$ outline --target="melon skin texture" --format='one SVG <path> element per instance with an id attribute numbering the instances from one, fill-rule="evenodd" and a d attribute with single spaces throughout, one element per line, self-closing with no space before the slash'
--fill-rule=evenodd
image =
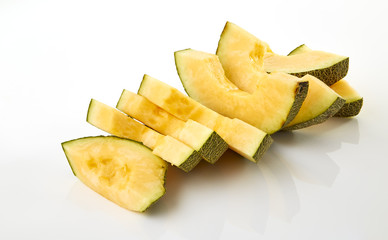
<path id="1" fill-rule="evenodd" d="M 179 51 L 175 52 L 175 61 L 179 77 L 186 91 L 190 97 L 222 115 L 232 118 L 237 118 L 254 126 L 270 134 L 279 130 L 290 122 L 295 117 L 301 106 L 307 94 L 308 88 L 308 82 L 297 79 L 290 80 L 280 77 L 270 78 L 266 77 L 268 74 L 263 75 L 256 90 L 253 94 L 240 90 L 237 86 L 227 79 L 217 55 L 189 49 Z M 276 73 L 276 75 L 287 75 L 283 73 Z"/>
<path id="2" fill-rule="evenodd" d="M 216 132 L 201 124 L 189 119 L 187 122 L 183 121 L 177 118 L 148 100 L 144 97 L 131 92 L 127 90 L 124 90 L 121 95 L 116 107 L 125 113 L 164 135 L 169 135 L 181 141 L 199 152 L 204 159 L 210 163 L 214 164 L 228 148 L 227 144 Z"/>
<path id="3" fill-rule="evenodd" d="M 345 103 L 341 108 L 334 116 L 337 117 L 352 117 L 357 115 L 360 113 L 363 103 L 363 98 L 359 94 L 345 79 L 341 79 L 329 87 L 332 89 L 347 101 Z M 300 54 L 305 52 L 312 51 L 312 50 L 304 44 L 302 44 L 287 55 L 293 55 Z"/>
<path id="4" fill-rule="evenodd" d="M 89 106 L 87 118 L 87 122 L 96 127 L 102 130 L 118 137 L 130 139 L 136 141 L 141 142 L 152 150 L 153 154 L 157 155 L 166 161 L 186 172 L 190 171 L 199 163 L 202 158 L 200 154 L 192 148 L 170 136 L 163 135 L 149 128 L 129 117 L 125 114 L 114 108 L 104 104 L 94 99 L 92 99 Z"/>
<path id="5" fill-rule="evenodd" d="M 324 122 L 339 110 L 344 101 L 341 97 L 318 79 L 310 75 L 306 75 L 300 79 L 289 74 L 281 73 L 273 73 L 268 75 L 264 69 L 264 56 L 266 52 L 270 51 L 268 44 L 264 42 L 235 24 L 227 22 L 220 37 L 217 50 L 217 54 L 225 72 L 226 77 L 238 87 L 242 90 L 252 94 L 256 94 L 264 77 L 274 81 L 297 81 L 299 80 L 308 82 L 308 91 L 305 99 L 301 103 L 301 107 L 292 120 L 287 122 L 282 128 L 282 130 L 295 130 Z M 282 105 L 281 101 L 275 105 Z"/>
<path id="6" fill-rule="evenodd" d="M 145 75 L 139 89 L 138 94 L 146 98 L 171 114 L 184 121 L 191 119 L 204 125 L 213 130 L 222 137 L 231 149 L 248 159 L 256 163 L 263 155 L 272 143 L 273 141 L 269 134 L 238 119 L 233 119 L 223 116 L 199 103 L 171 86 L 147 75 Z"/>
<path id="7" fill-rule="evenodd" d="M 349 58 L 347 57 L 321 51 L 300 52 L 300 54 L 296 54 L 294 53 L 300 50 L 294 50 L 291 55 L 284 56 L 276 54 L 271 51 L 266 53 L 264 59 L 264 69 L 268 72 L 279 71 L 288 73 L 298 77 L 302 77 L 307 74 L 314 76 L 321 80 L 329 86 L 340 80 L 346 76 L 349 68 Z"/>
<path id="8" fill-rule="evenodd" d="M 346 100 L 346 102 L 343 106 L 334 116 L 337 117 L 353 117 L 359 114 L 363 105 L 363 97 L 361 97 L 355 89 L 344 79 L 342 79 L 331 86 L 329 86 Z"/>
<path id="9" fill-rule="evenodd" d="M 166 162 L 152 153 L 150 149 L 138 142 L 133 141 L 112 136 L 97 136 L 77 139 L 61 143 L 63 150 L 75 176 L 76 176 L 86 185 L 99 194 L 122 207 L 132 211 L 143 212 L 153 203 L 163 196 L 165 192 L 165 175 L 167 168 Z"/>

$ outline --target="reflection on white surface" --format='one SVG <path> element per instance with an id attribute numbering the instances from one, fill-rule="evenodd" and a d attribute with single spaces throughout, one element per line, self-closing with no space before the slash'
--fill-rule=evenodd
<path id="1" fill-rule="evenodd" d="M 103 1 L 81 0 L 56 1 L 38 0 L 33 1 L 1 0 L 0 5 L 0 190 L 0 239 L 65 239 L 186 240 L 201 239 L 242 240 L 273 239 L 322 240 L 332 239 L 351 240 L 386 240 L 388 235 L 388 163 L 387 159 L 388 131 L 386 56 L 388 52 L 387 5 L 385 1 L 373 1 L 328 0 L 317 9 L 314 1 L 209 1 L 199 0 L 189 6 L 181 1 Z M 349 56 L 351 64 L 346 79 L 364 98 L 364 106 L 359 116 L 351 119 L 334 118 L 317 126 L 292 132 L 279 132 L 273 136 L 275 142 L 257 166 L 229 150 L 214 166 L 203 162 L 188 175 L 171 166 L 167 173 L 167 193 L 144 214 L 130 212 L 105 199 L 85 186 L 72 174 L 60 145 L 64 141 L 84 136 L 105 134 L 84 122 L 90 98 L 96 98 L 114 107 L 123 88 L 136 92 L 144 73 L 150 74 L 183 91 L 174 64 L 173 52 L 187 47 L 214 53 L 224 23 L 229 20 L 236 23 L 269 43 L 274 51 L 285 54 L 300 44 Z"/>
<path id="2" fill-rule="evenodd" d="M 90 190 L 80 182 L 76 182 L 68 195 L 68 199 L 84 211 L 100 211 L 119 219 L 131 226 L 139 237 L 153 239 L 159 236 L 177 237 L 190 240 L 201 239 L 218 239 L 225 234 L 225 226 L 232 226 L 236 229 L 250 233 L 255 236 L 265 234 L 270 216 L 281 219 L 290 224 L 303 208 L 298 192 L 297 180 L 317 186 L 331 187 L 335 181 L 340 171 L 338 164 L 330 157 L 330 153 L 339 150 L 343 142 L 355 144 L 359 141 L 358 123 L 356 119 L 334 119 L 328 122 L 326 131 L 324 126 L 315 127 L 295 132 L 279 132 L 273 136 L 275 141 L 273 145 L 258 164 L 251 163 L 229 149 L 214 166 L 202 161 L 189 175 L 174 167 L 169 167 L 166 179 L 166 194 L 145 213 L 141 214 L 129 212 L 116 206 Z M 348 135 L 338 134 L 341 132 L 352 132 Z M 149 232 L 150 224 L 153 230 Z"/>

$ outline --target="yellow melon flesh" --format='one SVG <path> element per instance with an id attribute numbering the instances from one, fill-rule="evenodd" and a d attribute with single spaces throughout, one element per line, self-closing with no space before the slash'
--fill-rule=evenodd
<path id="1" fill-rule="evenodd" d="M 256 91 L 252 94 L 241 90 L 226 78 L 224 71 L 217 55 L 189 49 L 175 52 L 175 60 L 178 73 L 188 95 L 202 104 L 227 117 L 240 119 L 270 134 L 279 130 L 289 122 L 297 113 L 307 93 L 307 82 L 299 81 L 299 79 L 290 80 L 286 80 L 280 77 L 269 78 L 264 75 L 258 83 Z M 284 73 L 278 73 L 275 75 L 284 75 Z"/>
<path id="2" fill-rule="evenodd" d="M 309 83 L 308 93 L 294 119 L 283 126 L 282 129 L 294 130 L 306 127 L 323 122 L 336 113 L 344 102 L 337 94 L 318 79 L 310 75 L 306 75 L 300 79 L 292 75 L 280 72 L 274 72 L 271 74 L 267 74 L 264 68 L 264 56 L 269 52 L 273 52 L 269 48 L 268 44 L 260 40 L 256 37 L 240 27 L 232 23 L 227 22 L 220 38 L 217 50 L 217 54 L 224 69 L 227 78 L 241 89 L 252 94 L 259 94 L 263 79 L 268 79 L 273 81 L 281 87 L 283 85 L 280 80 L 287 82 L 304 81 Z"/>
<path id="3" fill-rule="evenodd" d="M 62 143 L 63 149 L 74 173 L 79 179 L 89 187 L 104 197 L 129 210 L 142 212 L 146 210 L 150 205 L 161 197 L 165 193 L 164 182 L 165 174 L 167 167 L 166 163 L 161 159 L 153 154 L 150 149 L 139 143 L 125 139 L 114 137 L 90 137 L 73 140 Z"/>
<path id="4" fill-rule="evenodd" d="M 191 98 L 185 95 L 176 89 L 158 80 L 147 75 L 145 75 L 139 89 L 138 94 L 143 96 L 168 112 L 184 121 L 191 119 L 200 123 L 215 131 L 224 139 L 231 149 L 252 161 L 257 162 L 272 143 L 272 139 L 267 133 L 240 120 L 227 118 L 208 108 L 197 102 Z"/>
<path id="5" fill-rule="evenodd" d="M 174 165 L 187 172 L 192 170 L 199 162 L 202 159 L 198 152 L 181 142 L 172 137 L 163 135 L 149 128 L 138 122 L 116 109 L 102 103 L 96 100 L 92 99 L 89 106 L 87 120 L 91 124 L 109 133 L 119 137 L 130 139 L 143 143 L 148 147 L 152 149 L 154 154 L 160 157 L 173 165 Z"/>
<path id="6" fill-rule="evenodd" d="M 142 122 L 153 129 L 165 135 L 169 135 L 181 141 L 199 152 L 204 159 L 212 164 L 216 162 L 227 149 L 229 147 L 226 143 L 216 132 L 205 126 L 192 120 L 184 121 L 174 116 L 148 100 L 144 97 L 131 92 L 127 90 L 124 90 L 117 105 L 117 108 L 132 117 Z"/>
<path id="7" fill-rule="evenodd" d="M 344 79 L 343 79 L 330 86 L 330 87 L 346 100 L 346 102 L 342 108 L 334 115 L 337 117 L 352 117 L 358 115 L 361 110 L 363 103 L 363 97 L 361 97 L 357 91 Z"/>
<path id="8" fill-rule="evenodd" d="M 358 93 L 345 79 L 342 79 L 337 82 L 331 85 L 330 88 L 340 95 L 342 98 L 346 100 L 345 104 L 341 108 L 334 116 L 339 117 L 352 117 L 358 115 L 361 110 L 363 103 L 363 98 Z M 303 43 L 288 54 L 289 55 L 295 55 L 303 53 L 313 51 Z"/>

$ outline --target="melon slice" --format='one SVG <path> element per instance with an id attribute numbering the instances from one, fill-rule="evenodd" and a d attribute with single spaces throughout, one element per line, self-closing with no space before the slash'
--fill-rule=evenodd
<path id="1" fill-rule="evenodd" d="M 177 69 L 179 76 L 188 95 L 197 101 L 219 113 L 225 116 L 242 120 L 270 134 L 274 133 L 288 124 L 295 117 L 301 106 L 307 94 L 308 86 L 308 82 L 297 79 L 287 79 L 278 76 L 288 74 L 280 73 L 275 73 L 276 77 L 269 77 L 265 72 L 262 76 L 254 93 L 249 93 L 241 90 L 235 85 L 227 79 L 217 55 L 189 49 L 175 52 L 175 60 Z"/>
<path id="2" fill-rule="evenodd" d="M 302 77 L 307 74 L 313 75 L 325 83 L 329 86 L 345 77 L 348 71 L 349 65 L 349 58 L 347 57 L 321 51 L 308 51 L 298 54 L 293 54 L 286 56 L 276 54 L 271 51 L 266 53 L 264 59 L 264 67 L 267 72 L 279 71 L 288 73 L 298 77 Z"/>
<path id="3" fill-rule="evenodd" d="M 62 147 L 74 174 L 86 185 L 104 197 L 124 208 L 129 210 L 143 212 L 153 203 L 163 196 L 165 192 L 164 183 L 167 166 L 166 162 L 153 154 L 150 149 L 137 142 L 112 136 L 98 136 L 76 139 L 62 143 Z"/>
<path id="4" fill-rule="evenodd" d="M 339 117 L 352 117 L 358 115 L 361 110 L 363 103 L 363 98 L 359 94 L 345 79 L 342 79 L 330 86 L 330 88 L 337 92 L 340 96 L 346 100 L 345 104 L 342 107 L 334 116 Z M 300 54 L 305 52 L 312 51 L 310 48 L 308 48 L 304 43 L 289 53 L 289 55 L 293 55 Z"/>
<path id="5" fill-rule="evenodd" d="M 179 119 L 148 100 L 144 97 L 131 92 L 127 90 L 124 90 L 117 104 L 117 108 L 130 116 L 142 122 L 153 129 L 165 135 L 169 135 L 177 139 L 198 151 L 205 160 L 213 164 L 215 163 L 228 148 L 227 143 L 213 130 L 205 126 L 190 119 L 186 122 Z"/>
<path id="6" fill-rule="evenodd" d="M 187 172 L 192 170 L 199 162 L 202 159 L 200 154 L 192 148 L 170 136 L 165 136 L 149 128 L 129 117 L 125 114 L 114 108 L 104 104 L 96 100 L 92 99 L 89 106 L 87 118 L 87 122 L 102 130 L 119 137 L 131 139 L 142 143 L 151 149 L 153 153 L 170 163 Z"/>
<path id="7" fill-rule="evenodd" d="M 171 114 L 184 121 L 188 121 L 190 119 L 202 124 L 216 132 L 224 139 L 231 149 L 248 159 L 254 162 L 258 161 L 269 147 L 273 140 L 267 133 L 244 122 L 238 119 L 232 119 L 225 117 L 214 111 L 206 107 L 172 87 L 158 80 L 147 75 L 145 75 L 139 89 L 138 94 L 143 96 Z"/>
<path id="8" fill-rule="evenodd" d="M 224 69 L 227 78 L 241 89 L 252 94 L 256 94 L 260 86 L 260 82 L 265 75 L 271 79 L 280 78 L 285 81 L 297 81 L 297 77 L 288 74 L 274 73 L 267 75 L 264 69 L 264 54 L 268 49 L 268 45 L 240 27 L 232 23 L 227 22 L 218 43 L 217 54 Z M 283 127 L 283 129 L 290 130 L 295 130 L 317 124 L 323 122 L 336 113 L 344 103 L 344 100 L 339 97 L 336 93 L 318 79 L 310 75 L 306 75 L 300 79 L 309 82 L 309 89 L 306 97 L 299 111 L 293 120 Z"/>
<path id="9" fill-rule="evenodd" d="M 302 79 L 309 81 L 309 91 L 305 100 L 302 105 L 301 109 L 295 118 L 288 125 L 283 128 L 283 130 L 295 130 L 303 128 L 321 123 L 325 121 L 336 114 L 345 104 L 345 100 L 338 94 L 324 83 L 313 76 L 309 75 L 305 75 Z"/>
<path id="10" fill-rule="evenodd" d="M 346 100 L 345 104 L 343 106 L 334 116 L 339 117 L 351 117 L 355 116 L 359 114 L 363 105 L 363 97 L 359 95 L 359 93 L 344 79 L 343 79 L 330 86 L 333 90 L 339 94 L 340 96 Z"/>

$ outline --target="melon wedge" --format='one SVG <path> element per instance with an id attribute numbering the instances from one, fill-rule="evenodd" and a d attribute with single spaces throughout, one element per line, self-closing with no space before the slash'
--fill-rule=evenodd
<path id="1" fill-rule="evenodd" d="M 285 72 L 296 76 L 301 77 L 307 74 L 313 75 L 325 83 L 329 86 L 345 77 L 348 71 L 349 65 L 349 57 L 338 55 L 322 51 L 308 51 L 298 54 L 293 54 L 286 56 L 276 54 L 271 51 L 266 53 L 264 59 L 264 67 L 267 72 L 272 72 L 276 71 Z"/>
<path id="2" fill-rule="evenodd" d="M 112 136 L 98 136 L 96 137 L 87 137 L 73 140 L 62 143 L 62 147 L 74 174 L 86 185 L 99 194 L 122 207 L 134 211 L 143 212 L 153 203 L 165 194 L 164 182 L 167 167 L 167 163 L 152 153 L 150 149 L 137 142 Z"/>
<path id="3" fill-rule="evenodd" d="M 346 100 L 345 104 L 342 107 L 334 116 L 339 117 L 352 117 L 358 115 L 361 110 L 363 103 L 363 97 L 359 95 L 359 93 L 344 79 L 342 79 L 330 86 L 330 88 L 340 95 L 342 98 Z M 289 55 L 293 55 L 300 54 L 306 52 L 313 51 L 304 44 L 302 44 L 289 53 Z"/>
<path id="4" fill-rule="evenodd" d="M 363 97 L 359 95 L 359 93 L 344 79 L 343 79 L 330 86 L 333 90 L 339 94 L 340 96 L 346 100 L 345 104 L 343 106 L 334 116 L 339 117 L 351 117 L 355 116 L 359 114 L 363 105 Z"/>
<path id="5" fill-rule="evenodd" d="M 275 81 L 278 77 L 284 81 L 298 81 L 297 77 L 288 74 L 280 73 L 273 73 L 269 75 L 264 71 L 264 56 L 266 51 L 268 51 L 268 45 L 240 27 L 230 22 L 227 22 L 221 35 L 218 45 L 217 54 L 225 72 L 227 78 L 241 89 L 252 94 L 257 94 L 264 76 Z M 295 130 L 324 122 L 338 111 L 344 103 L 344 100 L 332 90 L 318 79 L 310 75 L 306 75 L 300 79 L 309 83 L 308 93 L 299 111 L 293 120 L 283 127 L 284 130 Z"/>
<path id="6" fill-rule="evenodd" d="M 144 97 L 131 92 L 127 90 L 124 90 L 117 104 L 117 108 L 130 116 L 142 122 L 153 129 L 165 135 L 169 135 L 177 139 L 198 151 L 205 160 L 213 164 L 215 163 L 228 148 L 227 143 L 213 130 L 205 126 L 190 119 L 186 122 L 179 119 L 148 100 Z"/>
<path id="7" fill-rule="evenodd" d="M 217 55 L 189 49 L 175 52 L 175 61 L 178 73 L 182 83 L 186 91 L 190 97 L 206 106 L 223 115 L 232 118 L 237 118 L 250 124 L 270 134 L 274 133 L 288 124 L 295 117 L 301 106 L 307 94 L 308 86 L 308 82 L 297 79 L 286 79 L 278 76 L 288 74 L 280 73 L 275 73 L 276 77 L 268 77 L 266 73 L 262 75 L 255 92 L 251 94 L 241 90 L 235 85 L 229 81 L 225 74 Z"/>
<path id="8" fill-rule="evenodd" d="M 273 141 L 269 134 L 238 119 L 232 119 L 225 117 L 214 111 L 206 107 L 167 84 L 160 81 L 145 74 L 140 87 L 138 93 L 171 114 L 184 121 L 191 119 L 206 126 L 219 134 L 229 146 L 230 148 L 251 161 L 256 162 L 262 157 Z"/>
<path id="9" fill-rule="evenodd" d="M 129 117 L 125 114 L 114 108 L 104 104 L 96 100 L 92 99 L 89 106 L 87 118 L 87 122 L 100 129 L 114 135 L 122 138 L 126 138 L 141 142 L 152 150 L 153 153 L 168 162 L 187 172 L 192 170 L 199 162 L 202 159 L 200 154 L 192 148 L 170 136 L 163 135 L 149 128 Z"/>

